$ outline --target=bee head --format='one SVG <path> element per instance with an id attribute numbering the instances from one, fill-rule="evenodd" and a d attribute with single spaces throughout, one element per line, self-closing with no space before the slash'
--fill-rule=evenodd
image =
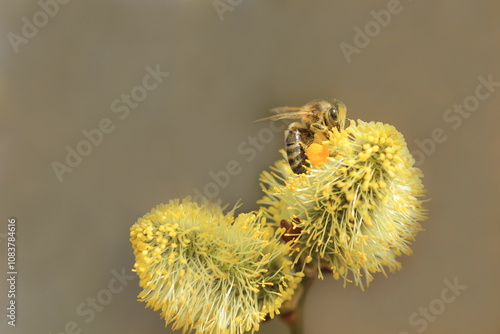
<path id="1" fill-rule="evenodd" d="M 325 118 L 325 122 L 329 129 L 335 127 L 338 129 L 342 129 L 344 127 L 347 109 L 345 105 L 341 101 L 334 100 L 330 108 L 326 111 Z"/>

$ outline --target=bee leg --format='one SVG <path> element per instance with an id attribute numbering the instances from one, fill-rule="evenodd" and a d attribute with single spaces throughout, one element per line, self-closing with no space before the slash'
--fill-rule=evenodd
<path id="1" fill-rule="evenodd" d="M 307 158 L 305 151 L 305 148 L 309 145 L 313 138 L 312 133 L 306 128 L 302 127 L 300 123 L 294 122 L 289 127 L 285 134 L 286 151 L 289 164 L 292 170 L 295 174 L 299 174 L 307 172 L 305 166 L 309 166 L 306 160 Z"/>
<path id="2" fill-rule="evenodd" d="M 318 134 L 318 138 L 322 140 L 326 140 L 326 135 L 328 131 L 328 127 L 318 123 L 315 123 L 311 124 L 311 129 L 317 136 Z"/>
<path id="3" fill-rule="evenodd" d="M 314 123 L 310 125 L 318 130 L 322 131 L 326 131 L 327 130 L 327 126 L 326 128 L 325 126 L 318 123 Z"/>

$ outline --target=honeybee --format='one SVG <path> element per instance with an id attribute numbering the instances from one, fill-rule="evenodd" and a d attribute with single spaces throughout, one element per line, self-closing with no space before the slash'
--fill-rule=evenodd
<path id="1" fill-rule="evenodd" d="M 326 131 L 335 128 L 344 129 L 347 109 L 342 102 L 335 100 L 331 102 L 314 100 L 301 107 L 279 107 L 271 109 L 272 112 L 277 114 L 263 119 L 264 120 L 297 119 L 301 120 L 291 123 L 285 133 L 285 143 L 288 162 L 292 170 L 296 174 L 305 173 L 309 166 L 306 153 L 307 147 L 313 142 L 315 133 L 319 131 Z"/>

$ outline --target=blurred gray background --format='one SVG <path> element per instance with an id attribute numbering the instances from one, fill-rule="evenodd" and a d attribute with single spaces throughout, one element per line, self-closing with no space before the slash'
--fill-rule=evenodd
<path id="1" fill-rule="evenodd" d="M 171 333 L 158 314 L 135 300 L 140 290 L 137 277 L 129 275 L 134 261 L 129 239 L 129 227 L 156 204 L 200 192 L 231 204 L 242 199 L 241 211 L 254 210 L 261 193 L 257 180 L 259 173 L 279 158 L 278 149 L 283 146 L 282 122 L 272 128 L 269 122 L 253 123 L 278 105 L 300 106 L 313 99 L 339 99 L 347 105 L 349 118 L 390 123 L 403 133 L 424 174 L 428 198 L 429 217 L 413 246 L 414 255 L 402 258 L 403 270 L 387 277 L 379 274 L 365 293 L 353 286 L 344 287 L 330 277 L 315 284 L 307 300 L 305 329 L 307 334 L 500 333 L 500 255 L 498 205 L 499 196 L 500 4 L 494 1 L 313 1 L 70 1 L 66 3 L 45 0 L 0 2 L 0 106 L 1 270 L 6 273 L 6 228 L 9 216 L 17 218 L 17 327 L 6 325 L 6 280 L 0 284 L 1 333 Z M 286 327 L 276 320 L 262 326 L 261 333 L 286 333 Z M 79 150 L 87 156 L 69 158 L 73 168 L 66 161 L 69 150 Z M 94 135 L 95 144 L 87 145 L 85 133 Z M 157 82 L 147 75 L 157 69 Z M 481 80 L 492 81 L 487 88 Z"/>

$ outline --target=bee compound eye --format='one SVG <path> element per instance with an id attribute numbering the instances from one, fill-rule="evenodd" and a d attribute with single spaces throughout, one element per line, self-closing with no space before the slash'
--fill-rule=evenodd
<path id="1" fill-rule="evenodd" d="M 330 118 L 331 116 L 332 120 L 336 121 L 338 117 L 338 110 L 336 108 L 332 107 L 333 108 L 330 108 L 329 112 L 330 114 Z"/>

